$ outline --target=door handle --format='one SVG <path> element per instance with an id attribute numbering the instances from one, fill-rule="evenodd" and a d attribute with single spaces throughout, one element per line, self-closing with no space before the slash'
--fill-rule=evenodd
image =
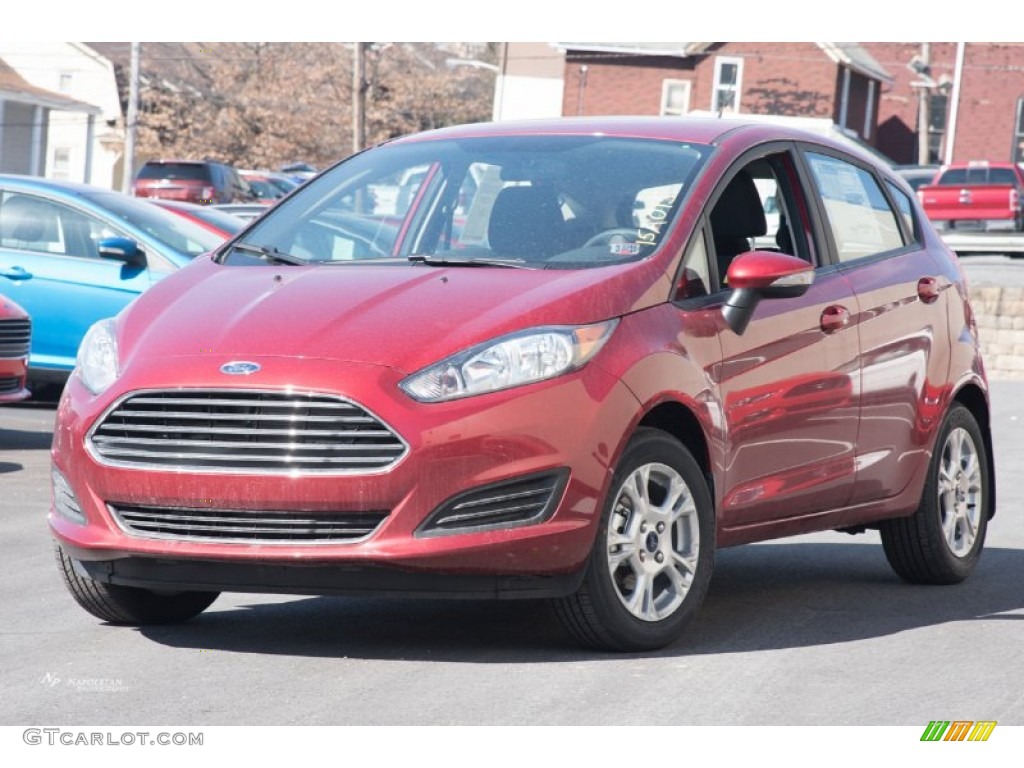
<path id="1" fill-rule="evenodd" d="M 0 268 L 0 276 L 2 276 L 12 280 L 24 280 L 32 277 L 32 273 L 19 266 L 14 266 L 7 268 Z"/>
<path id="2" fill-rule="evenodd" d="M 939 297 L 940 291 L 939 285 L 937 279 L 929 276 L 921 278 L 917 284 L 917 293 L 922 302 L 927 303 L 932 303 Z"/>
<path id="3" fill-rule="evenodd" d="M 840 305 L 830 305 L 823 310 L 820 320 L 821 329 L 826 333 L 833 333 L 840 330 L 848 324 L 850 320 L 850 313 L 846 308 Z"/>

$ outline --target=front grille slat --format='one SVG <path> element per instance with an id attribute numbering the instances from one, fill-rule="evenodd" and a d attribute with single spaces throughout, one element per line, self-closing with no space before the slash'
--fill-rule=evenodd
<path id="1" fill-rule="evenodd" d="M 150 391 L 129 395 L 111 407 L 89 434 L 89 448 L 98 461 L 110 465 L 146 468 L 222 472 L 366 474 L 388 470 L 404 457 L 409 447 L 389 426 L 357 404 L 335 395 L 245 390 L 173 390 L 165 392 Z"/>
<path id="2" fill-rule="evenodd" d="M 31 321 L 27 319 L 5 319 L 0 321 L 0 358 L 20 358 L 28 356 L 30 347 L 31 329 Z"/>
<path id="3" fill-rule="evenodd" d="M 302 512 L 293 513 L 259 510 L 229 510 L 147 507 L 111 503 L 108 508 L 120 526 L 129 534 L 142 537 L 194 541 L 212 541 L 224 543 L 313 543 L 351 543 L 364 540 L 375 532 L 387 517 L 387 512 L 338 513 L 334 514 Z"/>
<path id="4" fill-rule="evenodd" d="M 254 442 L 218 440 L 198 440 L 176 439 L 174 445 L 180 447 L 200 446 L 211 448 L 233 447 L 241 449 L 256 448 L 290 450 L 349 451 L 401 450 L 401 446 L 396 446 L 389 443 L 368 443 L 346 444 L 284 442 Z M 130 448 L 134 446 L 154 446 L 167 445 L 167 439 L 114 437 L 99 435 L 93 438 L 96 444 L 105 446 L 114 445 Z"/>
<path id="5" fill-rule="evenodd" d="M 253 414 L 222 412 L 165 412 L 125 410 L 117 416 L 128 418 L 152 418 L 156 415 L 169 419 L 191 419 L 217 421 L 231 420 L 240 421 L 277 421 L 281 422 L 300 421 L 351 423 L 375 423 L 374 418 L 357 416 L 345 417 L 316 415 L 274 414 Z"/>
<path id="6" fill-rule="evenodd" d="M 217 435 L 239 435 L 294 436 L 296 432 L 295 428 L 287 429 L 254 429 L 240 430 L 236 427 L 205 427 L 201 430 L 206 434 Z M 302 429 L 302 435 L 310 437 L 387 437 L 393 434 L 389 431 L 369 429 L 363 430 L 320 430 Z M 126 424 L 118 424 L 118 430 L 126 432 L 143 432 L 152 431 L 152 425 L 140 424 Z M 195 425 L 181 426 L 175 426 L 161 425 L 161 431 L 169 433 L 192 433 L 196 431 Z"/>

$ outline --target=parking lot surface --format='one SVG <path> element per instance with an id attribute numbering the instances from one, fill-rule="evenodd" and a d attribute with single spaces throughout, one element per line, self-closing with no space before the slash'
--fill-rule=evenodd
<path id="1" fill-rule="evenodd" d="M 147 723 L 238 724 L 423 724 L 924 725 L 935 719 L 995 720 L 1001 725 L 1024 725 L 1024 589 L 1024 382 L 993 382 L 994 426 L 999 505 L 978 570 L 968 582 L 951 588 L 904 585 L 889 569 L 875 532 L 855 537 L 831 532 L 721 551 L 708 600 L 684 640 L 658 653 L 620 656 L 582 652 L 566 637 L 543 603 L 425 602 L 224 594 L 206 613 L 185 625 L 138 629 L 104 625 L 79 609 L 65 592 L 53 560 L 44 518 L 49 501 L 48 456 L 55 405 L 38 403 L 0 409 L 0 537 L 3 664 L 0 668 L 1 724 L 106 725 Z"/>

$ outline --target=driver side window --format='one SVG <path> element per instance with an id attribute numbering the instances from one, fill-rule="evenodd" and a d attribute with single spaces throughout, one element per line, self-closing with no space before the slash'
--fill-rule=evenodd
<path id="1" fill-rule="evenodd" d="M 805 208 L 797 203 L 798 188 L 794 181 L 796 176 L 789 152 L 781 152 L 759 158 L 743 166 L 731 176 L 722 189 L 709 217 L 714 251 L 711 261 L 715 267 L 718 290 L 727 288 L 727 271 L 733 260 L 742 254 L 754 250 L 777 251 L 812 261 L 805 225 L 799 212 Z"/>

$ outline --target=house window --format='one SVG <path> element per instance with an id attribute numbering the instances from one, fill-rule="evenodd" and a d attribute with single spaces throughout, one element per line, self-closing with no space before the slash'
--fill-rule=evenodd
<path id="1" fill-rule="evenodd" d="M 1015 127 L 1013 151 L 1013 158 L 1015 163 L 1024 163 L 1024 97 L 1020 97 L 1017 102 L 1017 115 L 1015 123 Z"/>
<path id="2" fill-rule="evenodd" d="M 56 147 L 54 150 L 53 160 L 51 172 L 52 178 L 57 180 L 70 178 L 70 158 L 71 150 L 67 147 Z"/>
<path id="3" fill-rule="evenodd" d="M 716 112 L 739 113 L 743 62 L 742 58 L 726 57 L 716 57 L 711 111 Z"/>
<path id="4" fill-rule="evenodd" d="M 673 80 L 665 79 L 663 83 L 660 114 L 664 116 L 676 116 L 685 114 L 689 111 L 691 84 L 689 80 Z"/>
<path id="5" fill-rule="evenodd" d="M 62 93 L 66 93 L 70 92 L 72 85 L 72 73 L 68 72 L 61 72 L 59 75 L 59 91 Z"/>
<path id="6" fill-rule="evenodd" d="M 932 89 L 929 96 L 930 102 L 930 120 L 928 137 L 929 145 L 929 162 L 936 163 L 941 162 L 943 142 L 945 136 L 948 105 L 948 92 L 945 88 Z"/>

